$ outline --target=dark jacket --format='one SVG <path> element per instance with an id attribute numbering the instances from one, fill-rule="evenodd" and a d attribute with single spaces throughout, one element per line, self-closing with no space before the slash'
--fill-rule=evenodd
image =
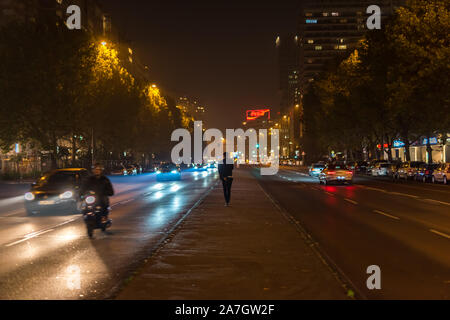
<path id="1" fill-rule="evenodd" d="M 234 168 L 234 165 L 232 164 L 226 164 L 226 160 L 224 160 L 223 162 L 224 163 L 218 164 L 218 169 L 220 177 L 221 181 L 222 180 L 226 177 L 232 177 L 232 173 Z"/>
<path id="2" fill-rule="evenodd" d="M 111 183 L 109 179 L 105 176 L 101 176 L 97 178 L 96 176 L 89 176 L 83 184 L 81 190 L 81 194 L 85 194 L 90 191 L 93 191 L 100 200 L 102 205 L 109 206 L 109 197 L 114 195 L 114 191 Z"/>

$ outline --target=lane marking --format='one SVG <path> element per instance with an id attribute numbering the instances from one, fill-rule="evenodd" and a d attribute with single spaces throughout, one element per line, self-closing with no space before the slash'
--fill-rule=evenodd
<path id="1" fill-rule="evenodd" d="M 383 215 L 390 218 L 397 220 L 399 220 L 401 219 L 397 217 L 384 212 L 379 210 L 374 210 L 373 212 L 378 214 Z"/>
<path id="2" fill-rule="evenodd" d="M 332 196 L 335 196 L 335 194 L 325 191 L 325 194 Z"/>
<path id="3" fill-rule="evenodd" d="M 376 191 L 382 192 L 385 193 L 387 192 L 387 190 L 376 188 L 364 186 L 360 186 L 363 187 L 365 189 Z"/>
<path id="4" fill-rule="evenodd" d="M 450 203 L 442 201 L 431 199 L 421 199 L 421 200 L 429 202 L 432 202 L 444 205 L 450 206 Z"/>
<path id="5" fill-rule="evenodd" d="M 16 241 L 5 245 L 7 247 L 9 247 L 23 242 L 36 237 L 45 233 L 53 231 L 57 228 L 77 220 L 81 218 L 82 217 L 77 217 L 61 223 L 46 229 L 41 230 L 30 233 L 23 236 L 23 239 L 19 240 Z"/>
<path id="6" fill-rule="evenodd" d="M 448 235 L 446 234 L 433 229 L 430 229 L 429 231 L 440 236 L 444 237 L 448 239 L 450 239 L 450 235 Z"/>
<path id="7" fill-rule="evenodd" d="M 358 202 L 355 201 L 347 198 L 344 198 L 344 200 L 355 205 L 358 205 Z"/>
<path id="8" fill-rule="evenodd" d="M 419 196 L 412 195 L 403 193 L 395 192 L 388 192 L 389 194 L 403 196 L 410 197 L 416 199 L 420 198 L 419 197 Z"/>
<path id="9" fill-rule="evenodd" d="M 14 242 L 6 245 L 4 246 L 8 247 L 13 246 L 17 244 L 19 244 L 23 242 L 41 235 L 49 232 L 54 231 L 54 229 L 50 229 L 48 230 L 42 231 L 30 236 L 26 236 L 25 238 Z"/>

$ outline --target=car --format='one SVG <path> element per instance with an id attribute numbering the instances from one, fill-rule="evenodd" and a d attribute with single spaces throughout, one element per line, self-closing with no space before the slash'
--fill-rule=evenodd
<path id="1" fill-rule="evenodd" d="M 348 164 L 348 167 L 349 169 L 354 171 L 354 173 L 358 173 L 365 174 L 367 169 L 368 163 L 365 161 L 356 161 Z"/>
<path id="2" fill-rule="evenodd" d="M 128 176 L 137 175 L 139 171 L 138 172 L 138 168 L 134 165 L 129 165 L 124 168 L 123 173 L 124 176 Z"/>
<path id="3" fill-rule="evenodd" d="M 371 174 L 373 176 L 387 176 L 388 174 L 388 169 L 390 165 L 388 162 L 378 162 L 372 167 Z"/>
<path id="4" fill-rule="evenodd" d="M 315 163 L 314 165 L 313 163 L 309 169 L 309 175 L 312 177 L 318 177 L 319 175 L 325 167 L 325 164 L 319 163 Z"/>
<path id="5" fill-rule="evenodd" d="M 181 180 L 181 171 L 180 167 L 172 163 L 165 163 L 161 165 L 157 169 L 156 173 L 156 177 L 157 181 L 170 180 Z"/>
<path id="6" fill-rule="evenodd" d="M 216 162 L 212 162 L 208 164 L 207 169 L 210 170 L 215 170 L 217 167 L 215 163 Z"/>
<path id="7" fill-rule="evenodd" d="M 390 177 L 395 178 L 396 174 L 398 170 L 402 165 L 403 163 L 400 161 L 391 161 L 387 169 L 387 175 Z"/>
<path id="8" fill-rule="evenodd" d="M 368 175 L 372 175 L 372 170 L 378 163 L 387 162 L 384 160 L 373 160 L 371 161 L 367 164 L 365 173 Z"/>
<path id="9" fill-rule="evenodd" d="M 197 171 L 207 171 L 207 165 L 202 163 L 203 164 L 195 164 L 194 166 L 194 170 Z"/>
<path id="10" fill-rule="evenodd" d="M 319 175 L 319 180 L 320 184 L 325 184 L 325 185 L 329 184 L 333 182 L 353 184 L 353 171 L 348 168 L 346 164 L 340 163 L 330 163 L 325 167 Z"/>
<path id="11" fill-rule="evenodd" d="M 435 169 L 432 175 L 431 182 L 435 183 L 441 182 L 447 185 L 450 180 L 450 163 L 442 163 Z"/>
<path id="12" fill-rule="evenodd" d="M 396 173 L 394 177 L 398 180 L 401 179 L 407 180 L 409 179 L 413 179 L 416 175 L 417 170 L 421 165 L 425 164 L 424 162 L 420 161 L 405 161 L 399 168 Z"/>
<path id="13" fill-rule="evenodd" d="M 79 191 L 84 181 L 89 175 L 88 170 L 81 168 L 69 168 L 65 169 L 54 170 L 43 175 L 34 183 L 31 185 L 31 189 L 25 194 L 24 198 L 26 211 L 28 215 L 35 215 L 43 212 L 72 213 L 80 213 L 82 202 L 81 195 Z"/>
<path id="14" fill-rule="evenodd" d="M 421 165 L 420 165 L 416 172 L 415 179 L 416 181 L 427 182 L 432 180 L 433 171 L 439 167 L 439 164 L 423 164 Z"/>

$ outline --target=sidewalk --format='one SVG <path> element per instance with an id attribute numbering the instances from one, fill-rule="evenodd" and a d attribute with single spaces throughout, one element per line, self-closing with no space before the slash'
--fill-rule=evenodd
<path id="1" fill-rule="evenodd" d="M 318 299 L 346 299 L 344 289 L 318 257 L 306 243 L 293 225 L 287 221 L 260 188 L 255 178 L 251 176 L 249 171 L 235 170 L 231 203 L 231 207 L 224 207 L 222 187 L 220 183 L 186 219 L 170 241 L 146 263 L 116 297 L 117 299 L 206 300 L 232 300 L 271 299 L 275 300 Z"/>

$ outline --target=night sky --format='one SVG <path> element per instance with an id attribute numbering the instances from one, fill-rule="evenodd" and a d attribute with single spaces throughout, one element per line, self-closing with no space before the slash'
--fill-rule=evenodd
<path id="1" fill-rule="evenodd" d="M 215 0 L 159 0 L 101 0 L 102 7 L 111 14 L 113 23 L 131 40 L 137 53 L 149 67 L 158 85 L 172 92 L 198 97 L 208 108 L 206 126 L 220 129 L 240 127 L 247 108 L 268 106 L 275 110 L 279 109 L 278 84 L 278 73 L 276 59 L 275 40 L 277 35 L 296 31 L 299 1 L 290 0 L 274 1 L 234 0 L 223 1 Z"/>

